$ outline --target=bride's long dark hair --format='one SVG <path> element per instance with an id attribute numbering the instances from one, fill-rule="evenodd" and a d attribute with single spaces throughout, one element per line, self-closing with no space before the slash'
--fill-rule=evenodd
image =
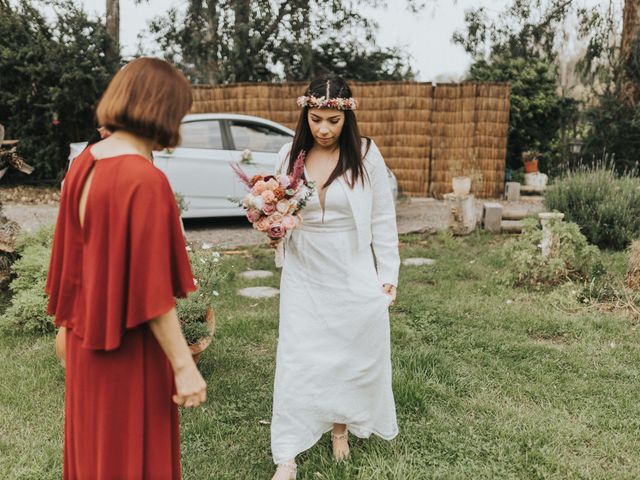
<path id="1" fill-rule="evenodd" d="M 370 147 L 371 139 L 361 136 L 357 123 L 355 113 L 351 110 L 344 110 L 345 120 L 338 142 L 340 151 L 338 163 L 323 187 L 324 189 L 337 178 L 349 172 L 348 180 L 352 189 L 359 179 L 364 183 L 366 173 L 364 168 L 363 159 Z M 352 92 L 345 80 L 337 76 L 323 76 L 311 82 L 304 94 L 308 96 L 324 97 L 335 98 L 352 98 Z M 315 142 L 308 121 L 308 113 L 309 107 L 304 106 L 300 114 L 289 158 L 296 159 L 302 150 L 309 153 Z M 290 160 L 287 173 L 292 173 L 294 162 Z M 362 153 L 362 138 L 366 138 L 366 149 Z"/>

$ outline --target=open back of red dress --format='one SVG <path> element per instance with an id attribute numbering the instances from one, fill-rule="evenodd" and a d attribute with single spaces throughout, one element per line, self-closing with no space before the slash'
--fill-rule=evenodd
<path id="1" fill-rule="evenodd" d="M 55 232 L 46 289 L 49 296 L 49 313 L 55 316 L 56 325 L 67 327 L 64 474 L 64 479 L 180 479 L 180 449 L 178 411 L 171 399 L 175 389 L 173 374 L 167 359 L 148 326 L 148 321 L 170 310 L 175 304 L 175 298 L 195 289 L 173 192 L 164 174 L 141 155 L 123 155 L 95 160 L 88 148 L 76 158 L 65 179 Z M 93 169 L 94 173 L 88 193 L 83 226 L 79 217 L 79 204 L 84 184 Z"/>

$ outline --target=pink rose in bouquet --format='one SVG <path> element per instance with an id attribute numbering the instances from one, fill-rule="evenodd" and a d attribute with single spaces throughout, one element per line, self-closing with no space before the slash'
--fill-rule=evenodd
<path id="1" fill-rule="evenodd" d="M 267 188 L 267 183 L 262 180 L 260 180 L 255 183 L 251 189 L 251 193 L 256 196 L 262 194 Z"/>
<path id="2" fill-rule="evenodd" d="M 315 185 L 304 178 L 304 163 L 306 154 L 303 150 L 296 160 L 291 174 L 271 175 L 255 175 L 251 177 L 245 174 L 238 164 L 231 165 L 240 180 L 247 188 L 249 192 L 238 204 L 247 210 L 247 218 L 257 230 L 266 233 L 274 244 L 279 242 L 287 233 L 300 225 L 301 221 L 300 213 L 315 190 Z"/>
<path id="3" fill-rule="evenodd" d="M 262 208 L 263 213 L 268 216 L 271 215 L 276 212 L 276 207 L 275 203 L 265 203 L 263 207 Z"/>
<path id="4" fill-rule="evenodd" d="M 283 215 L 278 212 L 275 212 L 269 216 L 271 223 L 277 222 L 281 222 L 284 217 Z"/>
<path id="5" fill-rule="evenodd" d="M 279 239 L 284 237 L 286 233 L 286 229 L 281 222 L 273 222 L 270 226 L 267 233 L 270 238 L 273 239 Z"/>
<path id="6" fill-rule="evenodd" d="M 253 223 L 254 228 L 261 232 L 266 232 L 269 228 L 271 224 L 269 217 L 265 216 L 260 218 L 257 222 Z"/>
<path id="7" fill-rule="evenodd" d="M 263 199 L 266 203 L 271 203 L 275 201 L 276 199 L 275 194 L 273 190 L 264 190 L 261 195 Z"/>
<path id="8" fill-rule="evenodd" d="M 270 190 L 274 190 L 278 187 L 280 186 L 279 182 L 274 176 L 267 181 L 267 188 Z"/>
<path id="9" fill-rule="evenodd" d="M 262 212 L 258 210 L 254 209 L 249 209 L 246 214 L 247 218 L 251 223 L 255 223 L 256 222 L 262 217 Z"/>
<path id="10" fill-rule="evenodd" d="M 283 215 L 288 213 L 291 207 L 291 203 L 288 200 L 284 199 L 278 202 L 276 206 L 277 211 Z"/>

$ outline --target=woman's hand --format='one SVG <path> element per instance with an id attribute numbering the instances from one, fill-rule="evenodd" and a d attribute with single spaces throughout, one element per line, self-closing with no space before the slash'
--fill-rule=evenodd
<path id="1" fill-rule="evenodd" d="M 176 395 L 173 396 L 173 400 L 176 404 L 187 408 L 196 407 L 206 401 L 206 383 L 193 361 L 192 361 L 183 368 L 175 372 Z"/>
<path id="2" fill-rule="evenodd" d="M 383 289 L 385 293 L 391 297 L 390 307 L 391 305 L 392 307 L 395 303 L 397 292 L 397 290 L 396 286 L 387 283 L 383 285 Z"/>
<path id="3" fill-rule="evenodd" d="M 153 319 L 149 323 L 150 329 L 167 357 L 173 370 L 176 388 L 176 393 L 172 398 L 175 403 L 188 408 L 198 406 L 206 400 L 206 383 L 198 370 L 181 330 L 175 306 L 171 310 Z"/>

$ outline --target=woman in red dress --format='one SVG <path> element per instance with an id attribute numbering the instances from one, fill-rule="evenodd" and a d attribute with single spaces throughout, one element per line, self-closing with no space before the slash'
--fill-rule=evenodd
<path id="1" fill-rule="evenodd" d="M 113 132 L 111 136 L 85 149 L 71 165 L 63 186 L 46 290 L 49 295 L 49 313 L 55 315 L 56 326 L 66 327 L 66 376 L 64 479 L 180 479 L 179 405 L 194 407 L 205 401 L 206 385 L 193 361 L 176 316 L 175 296 L 184 296 L 195 288 L 173 192 L 164 174 L 152 165 L 152 148 L 173 147 L 178 143 L 180 122 L 192 104 L 191 85 L 173 66 L 159 59 L 141 58 L 127 64 L 111 81 L 97 108 L 98 123 Z"/>

